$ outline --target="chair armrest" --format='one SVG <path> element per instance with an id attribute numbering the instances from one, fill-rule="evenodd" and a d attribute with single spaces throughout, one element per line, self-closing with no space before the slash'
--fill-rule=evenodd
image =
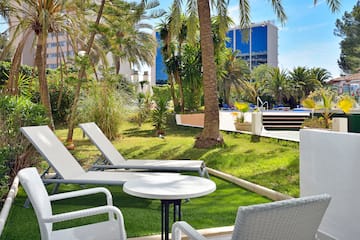
<path id="1" fill-rule="evenodd" d="M 108 213 L 110 217 L 111 216 L 115 215 L 117 220 L 123 225 L 123 218 L 122 214 L 118 208 L 113 206 L 99 206 L 101 207 L 96 207 L 87 209 L 79 210 L 65 213 L 57 214 L 51 216 L 42 220 L 47 223 L 53 223 L 71 220 L 81 218 L 97 215 Z"/>
<path id="2" fill-rule="evenodd" d="M 93 165 L 92 164 L 91 169 L 146 169 L 146 167 L 142 166 L 131 166 L 127 164 L 123 165 Z"/>
<path id="3" fill-rule="evenodd" d="M 172 240 L 181 240 L 181 237 L 182 233 L 183 233 L 189 237 L 190 239 L 197 240 L 204 240 L 208 239 L 206 238 L 198 232 L 190 225 L 186 222 L 182 221 L 177 221 L 179 222 L 175 222 L 172 227 Z"/>
<path id="4" fill-rule="evenodd" d="M 95 187 L 97 188 L 92 188 L 75 191 L 68 192 L 56 194 L 49 196 L 50 201 L 54 201 L 59 200 L 76 197 L 81 196 L 89 195 L 99 193 L 104 193 L 106 196 L 107 201 L 107 205 L 108 205 L 112 206 L 113 204 L 111 192 L 107 189 L 102 187 Z"/>

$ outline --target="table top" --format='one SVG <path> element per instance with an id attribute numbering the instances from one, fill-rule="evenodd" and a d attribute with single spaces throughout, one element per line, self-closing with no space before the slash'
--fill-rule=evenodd
<path id="1" fill-rule="evenodd" d="M 127 181 L 123 186 L 123 191 L 131 195 L 144 198 L 166 200 L 171 200 L 184 199 L 198 197 L 206 195 L 211 193 L 216 190 L 216 186 L 214 182 L 206 178 L 193 176 L 183 175 L 177 175 L 173 176 L 156 176 L 144 177 L 134 180 Z"/>

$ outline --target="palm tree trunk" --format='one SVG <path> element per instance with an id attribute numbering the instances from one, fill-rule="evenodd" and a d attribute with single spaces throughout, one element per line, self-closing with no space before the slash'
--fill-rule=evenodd
<path id="1" fill-rule="evenodd" d="M 52 116 L 52 112 L 51 107 L 50 98 L 47 81 L 46 76 L 45 67 L 46 69 L 46 40 L 47 36 L 44 33 L 40 32 L 38 36 L 38 37 L 35 56 L 35 64 L 38 70 L 39 85 L 40 93 L 40 98 L 41 102 L 45 107 L 47 111 L 47 114 L 50 120 L 49 127 L 53 130 L 55 129 Z"/>
<path id="2" fill-rule="evenodd" d="M 181 113 L 184 113 L 184 96 L 182 82 L 179 71 L 175 71 L 174 73 L 175 81 L 176 82 L 178 83 L 179 87 L 180 106 L 180 109 Z"/>
<path id="3" fill-rule="evenodd" d="M 202 132 L 197 139 L 195 143 L 195 147 L 202 148 L 209 148 L 224 142 L 219 130 L 219 113 L 217 93 L 216 69 L 214 57 L 214 48 L 212 36 L 211 26 L 210 11 L 209 0 L 198 0 L 198 11 L 200 26 L 200 41 L 202 58 L 203 72 L 204 100 L 205 111 L 204 128 Z"/>
<path id="4" fill-rule="evenodd" d="M 224 102 L 228 105 L 230 105 L 230 96 L 231 86 L 231 82 L 227 80 L 225 80 L 224 83 Z"/>
<path id="5" fill-rule="evenodd" d="M 177 111 L 177 108 L 179 104 L 178 101 L 175 91 L 174 81 L 173 78 L 172 74 L 168 74 L 168 80 L 170 84 L 170 91 L 174 106 L 175 111 Z"/>
<path id="6" fill-rule="evenodd" d="M 25 35 L 20 42 L 15 52 L 13 57 L 9 75 L 9 77 L 6 89 L 6 94 L 15 95 L 19 94 L 18 93 L 18 79 L 21 62 L 22 57 L 22 53 L 26 42 L 31 33 L 31 31 L 27 31 Z"/>
<path id="7" fill-rule="evenodd" d="M 117 57 L 114 57 L 115 72 L 115 74 L 119 74 L 120 72 L 120 57 L 116 56 Z"/>
<path id="8" fill-rule="evenodd" d="M 81 68 L 78 75 L 78 82 L 75 90 L 74 101 L 72 106 L 71 109 L 68 128 L 67 142 L 70 144 L 73 144 L 73 135 L 75 122 L 75 118 L 77 107 L 77 105 L 79 100 L 81 87 L 82 83 L 82 79 L 84 79 L 86 75 L 85 68 L 85 66 L 81 66 Z M 95 23 L 95 27 L 99 25 L 100 19 L 101 19 L 105 3 L 105 0 L 102 0 L 99 9 Z M 91 34 L 89 41 L 87 45 L 86 54 L 88 56 L 92 47 L 95 37 L 96 33 L 94 30 Z"/>

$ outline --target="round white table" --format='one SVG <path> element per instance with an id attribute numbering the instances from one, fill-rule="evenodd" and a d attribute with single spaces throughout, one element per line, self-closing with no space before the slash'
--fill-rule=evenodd
<path id="1" fill-rule="evenodd" d="M 211 193 L 216 190 L 216 186 L 214 182 L 206 178 L 184 175 L 175 175 L 170 177 L 156 176 L 144 177 L 134 180 L 127 181 L 123 186 L 123 191 L 133 196 L 150 199 L 157 199 L 161 200 L 161 239 L 169 240 L 169 207 L 172 203 L 174 206 L 174 222 L 181 220 L 181 200 L 203 196 Z"/>

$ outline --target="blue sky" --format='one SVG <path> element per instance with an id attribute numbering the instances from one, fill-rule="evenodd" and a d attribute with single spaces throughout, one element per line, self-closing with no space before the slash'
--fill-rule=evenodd
<path id="1" fill-rule="evenodd" d="M 283 27 L 276 19 L 276 15 L 273 13 L 270 1 L 262 0 L 250 0 L 251 4 L 251 10 L 252 22 L 260 22 L 270 20 L 274 20 L 279 29 L 278 35 L 279 53 L 279 68 L 290 70 L 297 66 L 316 67 L 321 67 L 326 69 L 335 77 L 339 76 L 340 72 L 337 63 L 340 54 L 339 43 L 342 40 L 333 34 L 336 19 L 342 17 L 345 11 L 351 11 L 357 1 L 342 0 L 342 6 L 339 13 L 332 13 L 324 0 L 318 0 L 318 4 L 314 8 L 313 0 L 282 0 L 288 19 L 287 23 Z M 230 0 L 228 11 L 233 20 L 237 23 L 239 14 L 238 7 L 238 1 Z M 172 1 L 164 0 L 160 0 L 160 6 L 168 11 L 169 6 Z"/>

